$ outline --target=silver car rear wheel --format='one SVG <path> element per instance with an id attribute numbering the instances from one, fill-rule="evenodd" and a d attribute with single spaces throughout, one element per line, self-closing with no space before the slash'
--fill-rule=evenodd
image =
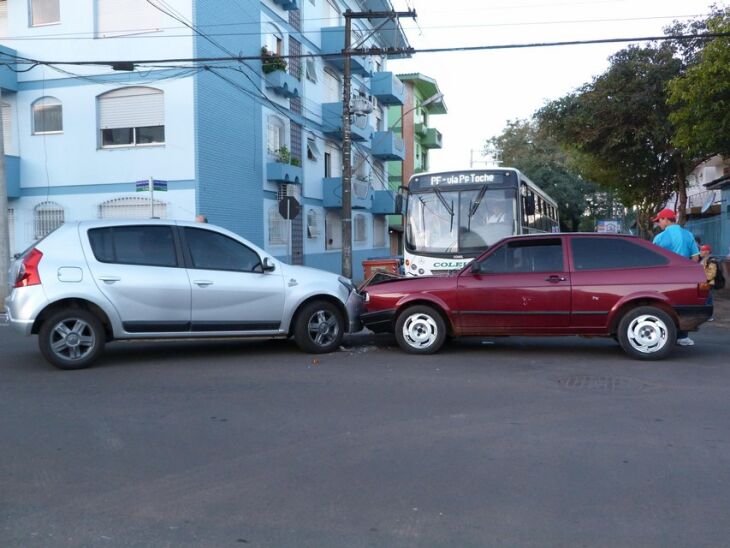
<path id="1" fill-rule="evenodd" d="M 62 369 L 77 369 L 88 367 L 99 356 L 105 343 L 105 336 L 103 328 L 97 317 L 83 309 L 69 309 L 53 315 L 44 322 L 39 332 L 39 347 L 45 358 L 54 365 Z"/>

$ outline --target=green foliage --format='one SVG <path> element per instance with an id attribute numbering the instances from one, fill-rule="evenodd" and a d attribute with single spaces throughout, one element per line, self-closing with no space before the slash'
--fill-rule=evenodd
<path id="1" fill-rule="evenodd" d="M 548 104 L 537 113 L 540 126 L 552 136 L 570 153 L 572 164 L 585 177 L 614 192 L 616 197 L 626 206 L 637 206 L 643 213 L 640 218 L 647 226 L 649 214 L 668 199 L 672 191 L 680 185 L 683 190 L 687 163 L 681 151 L 672 144 L 673 128 L 669 120 L 669 107 L 667 103 L 667 84 L 681 73 L 682 61 L 673 55 L 673 48 L 668 44 L 641 48 L 632 46 L 611 56 L 609 69 L 574 93 Z"/>
<path id="2" fill-rule="evenodd" d="M 669 82 L 669 104 L 677 108 L 668 117 L 676 128 L 673 140 L 675 145 L 684 149 L 693 156 L 701 160 L 717 154 L 730 155 L 730 37 L 719 37 L 710 41 L 695 57 L 696 63 L 688 68 L 685 74 Z M 713 33 L 730 32 L 730 9 L 717 15 L 706 23 L 708 31 Z"/>
<path id="3" fill-rule="evenodd" d="M 265 46 L 261 48 L 262 71 L 266 74 L 274 72 L 278 70 L 285 71 L 287 67 L 287 62 L 284 58 L 270 51 Z"/>

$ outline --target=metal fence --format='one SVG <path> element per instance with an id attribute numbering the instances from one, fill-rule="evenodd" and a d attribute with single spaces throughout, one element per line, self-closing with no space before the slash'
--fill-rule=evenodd
<path id="1" fill-rule="evenodd" d="M 691 219 L 685 224 L 685 228 L 700 238 L 702 244 L 708 244 L 712 246 L 713 251 L 712 255 L 725 256 L 728 252 L 728 245 L 730 245 L 730 236 L 727 234 L 723 234 L 722 214 L 710 217 L 698 219 Z"/>

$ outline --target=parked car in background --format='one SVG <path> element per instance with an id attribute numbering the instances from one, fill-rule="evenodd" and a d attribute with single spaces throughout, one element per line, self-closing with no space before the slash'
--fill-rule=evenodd
<path id="1" fill-rule="evenodd" d="M 628 355 L 640 359 L 659 359 L 665 357 L 675 345 L 677 330 L 695 330 L 712 315 L 712 306 L 706 305 L 709 290 L 701 265 L 635 237 L 610 234 L 568 233 L 521 236 L 503 239 L 458 273 L 452 276 L 389 280 L 365 287 L 365 306 L 361 319 L 365 326 L 376 332 L 394 332 L 400 347 L 408 352 L 427 354 L 439 351 L 447 336 L 562 335 L 614 336 Z"/>
<path id="2" fill-rule="evenodd" d="M 14 264 L 11 274 L 14 285 L 4 307 L 11 326 L 24 335 L 37 334 L 41 352 L 53 365 L 66 370 L 90 366 L 100 355 L 107 341 L 126 339 L 148 339 L 226 337 L 293 337 L 302 350 L 312 353 L 330 352 L 338 348 L 344 332 L 359 329 L 358 317 L 361 300 L 350 280 L 325 271 L 282 263 L 241 237 L 222 228 L 207 224 L 155 220 L 68 222 L 26 251 Z"/>

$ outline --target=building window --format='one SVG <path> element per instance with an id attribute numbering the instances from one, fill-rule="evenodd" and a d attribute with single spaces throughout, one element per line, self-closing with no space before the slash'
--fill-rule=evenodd
<path id="1" fill-rule="evenodd" d="M 339 102 L 341 100 L 340 89 L 340 83 L 339 78 L 336 73 L 325 67 L 324 72 L 325 93 L 324 102 L 329 103 Z"/>
<path id="2" fill-rule="evenodd" d="M 46 201 L 35 206 L 34 211 L 34 235 L 35 239 L 40 239 L 46 236 L 64 223 L 64 210 L 62 206 L 56 202 Z"/>
<path id="3" fill-rule="evenodd" d="M 62 114 L 62 105 L 60 101 L 52 97 L 43 97 L 32 103 L 32 131 L 33 135 L 44 134 L 60 133 L 63 131 Z"/>
<path id="4" fill-rule="evenodd" d="M 128 87 L 108 92 L 98 97 L 98 109 L 101 147 L 106 148 L 155 145 L 164 144 L 165 140 L 164 109 L 164 95 L 162 91 L 157 89 L 144 87 Z"/>
<path id="5" fill-rule="evenodd" d="M 342 223 L 339 214 L 334 212 L 328 212 L 325 217 L 326 250 L 341 249 L 342 247 Z"/>
<path id="6" fill-rule="evenodd" d="M 39 26 L 60 23 L 60 0 L 30 0 L 31 6 L 31 26 Z"/>
<path id="7" fill-rule="evenodd" d="M 356 214 L 354 217 L 354 241 L 360 243 L 367 241 L 367 230 L 366 219 L 365 215 L 361 214 Z"/>
<path id="8" fill-rule="evenodd" d="M 286 245 L 288 242 L 288 223 L 281 215 L 278 210 L 278 205 L 272 205 L 268 211 L 268 245 Z"/>
<path id="9" fill-rule="evenodd" d="M 158 200 L 154 200 L 153 208 L 148 197 L 135 197 L 125 197 L 107 200 L 99 205 L 99 210 L 98 214 L 100 219 L 115 218 L 138 219 L 153 218 L 166 218 L 166 213 L 167 203 Z"/>
<path id="10" fill-rule="evenodd" d="M 10 103 L 4 102 L 0 103 L 2 110 L 2 127 L 5 153 L 7 154 L 13 142 L 12 138 L 13 134 L 12 129 L 12 124 L 13 108 Z"/>
<path id="11" fill-rule="evenodd" d="M 133 34 L 137 35 L 146 32 L 158 32 L 162 13 L 146 0 L 96 0 L 96 38 L 102 38 Z"/>
<path id="12" fill-rule="evenodd" d="M 320 151 L 316 144 L 316 137 L 307 137 L 307 159 L 314 161 L 318 160 L 321 155 Z"/>
<path id="13" fill-rule="evenodd" d="M 267 152 L 273 155 L 278 154 L 281 147 L 285 146 L 285 125 L 283 120 L 276 116 L 269 116 L 267 126 Z"/>
<path id="14" fill-rule="evenodd" d="M 8 31 L 7 8 L 7 0 L 0 0 L 0 37 L 4 37 L 8 36 Z"/>
<path id="15" fill-rule="evenodd" d="M 315 239 L 319 237 L 321 233 L 321 227 L 320 214 L 314 209 L 309 209 L 307 213 L 307 238 L 311 239 Z"/>
<path id="16" fill-rule="evenodd" d="M 316 84 L 318 80 L 315 60 L 309 57 L 306 61 L 306 75 L 307 79 Z"/>
<path id="17" fill-rule="evenodd" d="M 270 23 L 265 25 L 264 35 L 265 33 L 264 41 L 265 39 L 264 47 L 271 53 L 281 56 L 283 53 L 283 35 L 277 27 Z"/>
<path id="18" fill-rule="evenodd" d="M 385 247 L 386 243 L 386 220 L 384 216 L 373 216 L 373 247 Z"/>

